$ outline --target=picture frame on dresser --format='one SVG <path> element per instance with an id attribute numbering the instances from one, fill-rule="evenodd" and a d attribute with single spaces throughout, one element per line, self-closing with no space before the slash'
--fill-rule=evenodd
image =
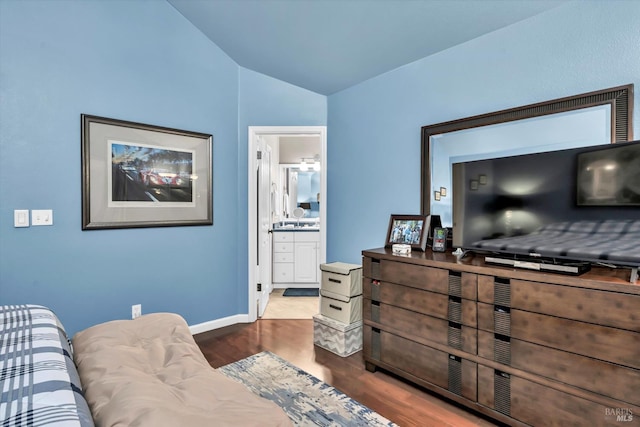
<path id="1" fill-rule="evenodd" d="M 426 249 L 428 236 L 430 228 L 430 215 L 405 215 L 391 214 L 386 239 L 385 247 L 391 247 L 395 244 L 406 244 L 410 245 L 412 249 L 423 251 Z"/>
<path id="2" fill-rule="evenodd" d="M 213 135 L 83 114 L 81 120 L 82 196 L 82 230 L 172 226 L 213 225 L 212 145 Z"/>

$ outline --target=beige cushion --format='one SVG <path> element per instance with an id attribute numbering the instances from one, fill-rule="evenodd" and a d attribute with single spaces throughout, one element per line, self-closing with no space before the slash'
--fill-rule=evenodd
<path id="1" fill-rule="evenodd" d="M 89 328 L 76 334 L 73 339 L 75 361 L 79 372 L 85 395 L 97 425 L 101 427 L 120 426 L 124 427 L 145 426 L 161 427 L 192 426 L 290 426 L 290 421 L 282 409 L 275 404 L 254 394 L 244 386 L 226 377 L 211 367 L 195 342 L 184 319 L 177 314 L 157 313 L 143 316 L 133 320 L 112 321 Z"/>

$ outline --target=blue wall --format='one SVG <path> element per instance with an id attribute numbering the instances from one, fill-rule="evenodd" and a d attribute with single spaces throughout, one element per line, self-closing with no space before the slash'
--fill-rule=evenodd
<path id="1" fill-rule="evenodd" d="M 238 219 L 240 226 L 238 230 L 237 249 L 239 262 L 238 273 L 239 283 L 248 284 L 247 259 L 248 247 L 248 185 L 247 181 L 248 131 L 248 126 L 327 126 L 327 97 L 247 69 L 241 66 L 239 76 L 240 83 L 239 102 L 240 106 L 238 124 L 239 122 L 238 188 Z M 247 312 L 248 297 L 248 285 L 239 290 L 239 304 L 245 308 L 243 312 Z"/>
<path id="2" fill-rule="evenodd" d="M 390 214 L 419 212 L 420 126 L 547 100 L 640 81 L 639 2 L 574 2 L 385 74 L 327 98 L 238 66 L 164 1 L 0 1 L 0 304 L 41 303 L 54 308 L 71 333 L 102 321 L 130 317 L 130 305 L 142 302 L 143 312 L 172 311 L 182 314 L 191 325 L 247 312 L 247 126 L 328 126 L 328 261 L 360 262 L 360 250 L 383 245 Z M 80 116 L 85 113 L 214 134 L 214 226 L 81 231 Z M 53 227 L 13 228 L 13 209 L 54 209 Z M 636 136 L 640 137 L 639 101 L 636 96 L 634 121 Z"/>
<path id="3" fill-rule="evenodd" d="M 422 126 L 632 83 L 638 88 L 640 81 L 640 2 L 572 2 L 529 19 L 405 66 L 333 95 L 329 97 L 328 192 L 328 246 L 327 261 L 360 262 L 362 249 L 384 246 L 390 214 L 410 214 L 420 212 L 420 130 Z M 640 97 L 636 95 L 633 121 L 636 139 L 640 137 Z"/>
<path id="4" fill-rule="evenodd" d="M 326 98 L 243 70 L 165 1 L 0 1 L 0 294 L 0 304 L 37 303 L 47 305 L 57 313 L 70 333 L 109 319 L 130 318 L 131 304 L 141 303 L 143 312 L 171 311 L 181 313 L 191 325 L 247 312 L 247 255 L 246 230 L 246 126 L 271 124 L 326 125 Z M 213 134 L 214 226 L 186 227 L 81 231 L 80 115 L 84 113 Z M 50 227 L 13 228 L 13 209 L 54 209 L 54 225 Z M 244 102 L 260 100 L 262 107 L 240 105 Z"/>

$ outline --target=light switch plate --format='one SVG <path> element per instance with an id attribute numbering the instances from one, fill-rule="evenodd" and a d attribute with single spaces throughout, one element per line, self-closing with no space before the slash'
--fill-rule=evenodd
<path id="1" fill-rule="evenodd" d="M 29 227 L 29 210 L 14 210 L 14 227 L 18 228 L 19 227 Z"/>
<path id="2" fill-rule="evenodd" d="M 32 210 L 31 221 L 33 226 L 49 225 L 53 225 L 53 217 L 52 210 Z"/>

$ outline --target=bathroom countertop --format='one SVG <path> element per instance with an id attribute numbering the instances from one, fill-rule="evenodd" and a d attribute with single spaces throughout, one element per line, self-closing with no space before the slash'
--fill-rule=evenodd
<path id="1" fill-rule="evenodd" d="M 318 232 L 319 230 L 319 226 L 301 225 L 295 225 L 293 226 L 281 226 L 273 227 L 272 231 L 275 232 Z"/>

